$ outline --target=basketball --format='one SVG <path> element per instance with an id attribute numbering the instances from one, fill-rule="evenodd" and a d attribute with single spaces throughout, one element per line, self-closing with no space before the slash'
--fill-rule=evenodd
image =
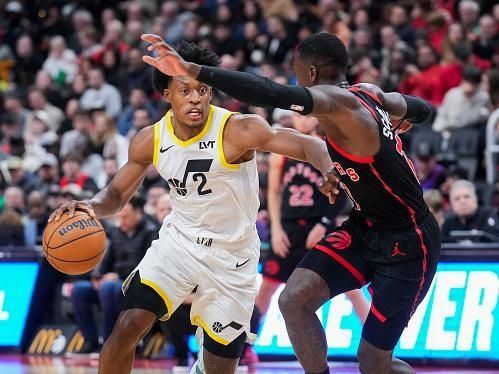
<path id="1" fill-rule="evenodd" d="M 99 221 L 83 211 L 75 211 L 74 216 L 70 217 L 66 212 L 61 216 L 60 220 L 49 222 L 43 234 L 43 247 L 45 256 L 50 264 L 56 269 L 63 273 L 71 275 L 77 275 L 86 273 L 94 269 L 101 260 L 105 252 L 106 242 L 106 236 L 103 227 Z"/>

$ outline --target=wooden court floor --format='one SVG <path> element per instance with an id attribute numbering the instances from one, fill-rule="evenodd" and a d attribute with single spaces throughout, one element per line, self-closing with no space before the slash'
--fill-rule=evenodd
<path id="1" fill-rule="evenodd" d="M 78 359 L 56 358 L 36 356 L 6 355 L 0 355 L 0 374 L 97 374 L 97 360 L 85 359 Z M 237 373 L 246 374 L 293 374 L 303 373 L 303 371 L 297 362 L 263 362 L 250 369 L 244 368 Z M 133 372 L 135 374 L 187 374 L 188 370 L 172 370 L 174 362 L 170 360 L 136 360 Z M 485 374 L 499 374 L 499 369 L 489 368 L 437 367 L 421 367 L 416 367 L 416 373 L 434 373 Z M 358 373 L 357 365 L 355 363 L 333 362 L 329 364 L 334 374 L 343 374 Z"/>

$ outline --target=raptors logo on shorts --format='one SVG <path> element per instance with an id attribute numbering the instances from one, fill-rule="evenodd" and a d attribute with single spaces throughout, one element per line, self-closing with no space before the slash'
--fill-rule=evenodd
<path id="1" fill-rule="evenodd" d="M 326 239 L 327 242 L 330 243 L 333 248 L 340 250 L 344 250 L 348 248 L 351 244 L 352 239 L 350 233 L 344 230 L 339 230 L 341 231 L 336 231 L 329 235 Z"/>

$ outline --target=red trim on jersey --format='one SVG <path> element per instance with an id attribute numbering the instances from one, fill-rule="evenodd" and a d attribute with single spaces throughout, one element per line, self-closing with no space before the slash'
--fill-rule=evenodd
<path id="1" fill-rule="evenodd" d="M 371 165 L 370 165 L 372 172 L 381 183 L 387 192 L 407 209 L 411 217 L 415 230 L 418 235 L 420 240 L 420 244 L 423 254 L 422 274 L 420 280 L 418 291 L 414 299 L 410 315 L 414 313 L 417 301 L 418 300 L 425 282 L 425 277 L 427 270 L 427 257 L 428 253 L 427 248 L 425 244 L 422 232 L 417 223 L 414 209 L 407 205 L 401 197 L 395 194 L 393 190 L 389 187 L 375 168 Z"/>
<path id="2" fill-rule="evenodd" d="M 377 124 L 378 122 L 378 117 L 377 117 L 375 112 L 371 106 L 363 99 L 361 97 L 355 96 L 361 103 L 363 105 L 366 107 L 374 118 L 376 122 Z"/>
<path id="3" fill-rule="evenodd" d="M 350 160 L 351 161 L 358 163 L 370 163 L 374 162 L 374 157 L 372 156 L 366 156 L 364 157 L 351 154 L 342 149 L 339 145 L 335 144 L 330 138 L 326 136 L 327 142 L 332 146 L 334 150 L 344 157 Z"/>
<path id="4" fill-rule="evenodd" d="M 367 283 L 366 282 L 364 276 L 351 264 L 345 259 L 330 249 L 325 246 L 318 244 L 313 248 L 319 250 L 333 258 L 336 261 L 341 265 L 357 279 L 362 286 Z"/>
<path id="5" fill-rule="evenodd" d="M 368 91 L 362 89 L 358 87 L 350 87 L 352 88 L 348 90 L 350 91 L 361 92 L 366 94 L 369 96 L 374 100 L 381 106 L 382 105 L 380 99 L 374 94 Z"/>

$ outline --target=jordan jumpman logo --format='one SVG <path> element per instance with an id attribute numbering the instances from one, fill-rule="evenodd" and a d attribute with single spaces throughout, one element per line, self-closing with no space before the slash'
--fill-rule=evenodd
<path id="1" fill-rule="evenodd" d="M 400 243 L 396 242 L 394 247 L 393 252 L 391 256 L 393 257 L 397 255 L 400 255 L 405 256 L 406 254 L 400 250 L 399 245 L 399 244 Z"/>

